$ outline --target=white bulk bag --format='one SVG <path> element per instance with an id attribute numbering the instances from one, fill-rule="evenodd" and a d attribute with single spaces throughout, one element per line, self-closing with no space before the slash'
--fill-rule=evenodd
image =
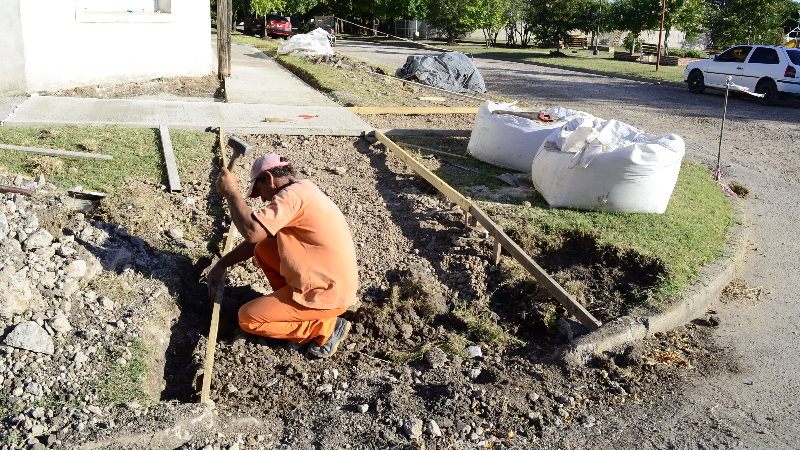
<path id="1" fill-rule="evenodd" d="M 682 138 L 674 134 L 654 136 L 629 125 L 615 120 L 605 121 L 591 117 L 577 117 L 565 124 L 561 130 L 553 132 L 543 144 L 532 164 L 532 178 L 534 185 L 551 207 L 563 207 L 594 211 L 636 213 L 664 213 L 678 177 L 682 158 L 685 152 L 685 145 Z"/>
<path id="2" fill-rule="evenodd" d="M 487 100 L 479 109 L 468 145 L 468 152 L 477 159 L 497 166 L 516 170 L 520 172 L 527 172 L 541 144 L 556 130 L 560 129 L 565 122 L 557 122 L 542 124 L 535 121 L 520 117 L 506 114 L 498 115 L 492 114 L 493 110 L 506 110 L 523 111 L 511 103 L 495 103 Z"/>
<path id="3" fill-rule="evenodd" d="M 321 28 L 317 28 L 308 33 L 295 35 L 288 39 L 279 43 L 277 51 L 278 55 L 306 56 L 329 55 L 335 54 L 330 45 L 328 38 L 328 32 Z"/>

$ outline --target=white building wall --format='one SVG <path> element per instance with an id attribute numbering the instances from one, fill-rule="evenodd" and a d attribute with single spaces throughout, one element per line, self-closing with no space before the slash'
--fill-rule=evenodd
<path id="1" fill-rule="evenodd" d="M 25 93 L 25 59 L 19 3 L 15 0 L 3 0 L 0 9 L 0 94 L 11 95 Z"/>
<path id="2" fill-rule="evenodd" d="M 105 3 L 88 0 L 4 0 L 0 14 L 5 17 L 9 5 L 19 7 L 22 45 L 12 50 L 24 60 L 24 90 L 28 92 L 60 89 L 93 84 L 143 81 L 159 77 L 208 75 L 212 70 L 210 30 L 210 11 L 209 0 L 196 1 L 188 0 L 131 0 L 127 3 L 131 12 L 124 10 L 126 2 L 122 0 Z M 17 90 L 19 73 L 9 73 L 16 81 L 0 80 L 0 93 Z M 156 7 L 166 12 L 160 14 L 153 12 Z M 5 38 L 9 31 L 2 30 L 0 37 Z M 5 67 L 0 73 L 5 75 Z"/>

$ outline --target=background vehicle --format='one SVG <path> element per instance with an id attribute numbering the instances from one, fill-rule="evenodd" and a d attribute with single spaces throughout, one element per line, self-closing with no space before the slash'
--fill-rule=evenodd
<path id="1" fill-rule="evenodd" d="M 272 37 L 279 37 L 286 38 L 292 36 L 292 26 L 286 17 L 275 15 L 268 15 L 264 17 L 265 21 L 266 35 Z"/>
<path id="2" fill-rule="evenodd" d="M 336 39 L 334 17 L 332 16 L 314 16 L 314 26 L 317 28 L 321 28 L 328 32 L 328 39 L 331 46 L 335 46 Z"/>
<path id="3" fill-rule="evenodd" d="M 796 78 L 800 67 L 800 49 L 765 45 L 739 45 L 731 48 L 711 59 L 689 63 L 684 72 L 684 78 L 690 91 L 698 94 L 703 92 L 706 87 L 724 89 L 726 85 L 726 77 L 730 76 L 734 84 L 748 88 L 753 92 L 765 95 L 758 100 L 764 105 L 774 105 L 779 98 L 791 96 L 800 97 L 800 78 Z"/>

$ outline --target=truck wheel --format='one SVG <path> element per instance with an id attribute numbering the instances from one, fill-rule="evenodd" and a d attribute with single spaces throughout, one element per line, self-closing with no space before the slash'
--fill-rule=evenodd
<path id="1" fill-rule="evenodd" d="M 777 87 L 774 81 L 770 80 L 765 80 L 760 83 L 756 88 L 756 93 L 764 94 L 764 97 L 760 97 L 759 101 L 762 105 L 771 106 L 775 104 L 778 100 L 779 96 L 778 92 Z"/>
<path id="2" fill-rule="evenodd" d="M 696 71 L 690 74 L 687 81 L 689 91 L 695 94 L 701 94 L 705 89 L 704 78 L 702 72 Z"/>

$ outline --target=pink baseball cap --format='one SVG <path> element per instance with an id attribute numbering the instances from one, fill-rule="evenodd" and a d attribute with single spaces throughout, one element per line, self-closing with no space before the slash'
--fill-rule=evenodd
<path id="1" fill-rule="evenodd" d="M 280 161 L 281 156 L 275 153 L 269 153 L 256 159 L 251 168 L 250 177 L 251 182 L 248 190 L 247 197 L 251 198 L 255 198 L 259 197 L 259 194 L 254 194 L 253 190 L 256 179 L 262 174 L 272 168 L 286 166 L 290 164 L 288 161 Z"/>

